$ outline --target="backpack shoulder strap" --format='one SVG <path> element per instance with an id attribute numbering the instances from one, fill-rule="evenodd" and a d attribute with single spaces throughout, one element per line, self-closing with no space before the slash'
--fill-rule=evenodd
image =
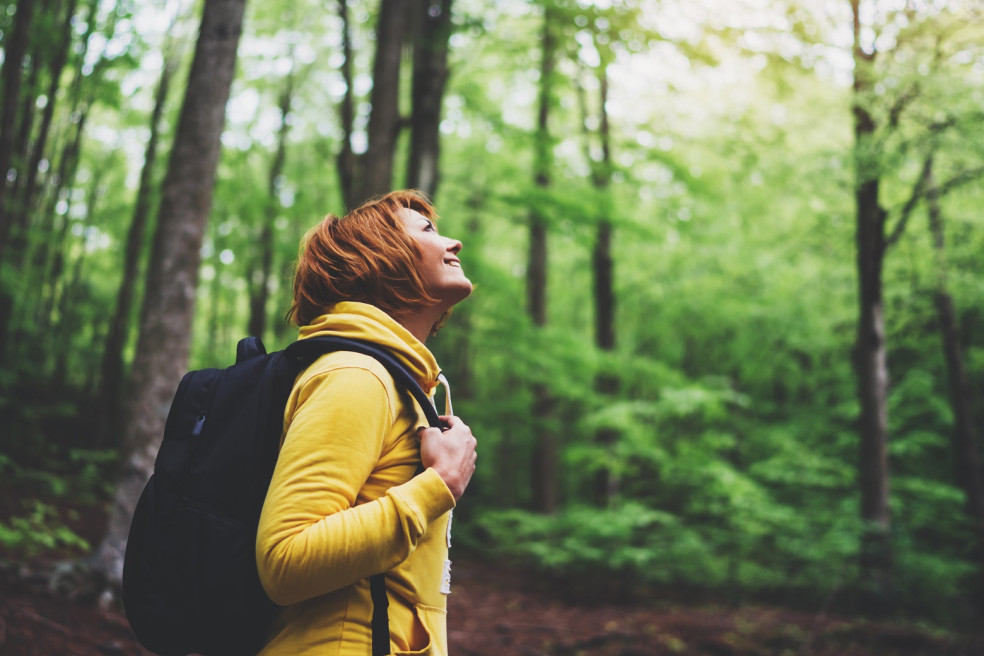
<path id="1" fill-rule="evenodd" d="M 256 356 L 265 355 L 267 351 L 260 338 L 256 336 L 250 336 L 240 340 L 237 345 L 236 364 Z"/>
<path id="2" fill-rule="evenodd" d="M 369 355 L 382 364 L 394 379 L 399 387 L 408 391 L 424 412 L 431 427 L 441 427 L 437 411 L 427 395 L 401 362 L 384 347 L 365 341 L 333 336 L 319 336 L 296 341 L 285 349 L 289 357 L 308 362 L 325 353 L 335 351 L 351 351 Z"/>

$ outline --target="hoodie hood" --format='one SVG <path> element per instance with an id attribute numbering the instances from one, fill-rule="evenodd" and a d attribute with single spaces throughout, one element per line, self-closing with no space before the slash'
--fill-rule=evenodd
<path id="1" fill-rule="evenodd" d="M 431 394 L 437 384 L 440 369 L 432 353 L 407 330 L 386 313 L 372 305 L 359 302 L 343 301 L 336 304 L 326 313 L 316 318 L 309 324 L 300 328 L 299 335 L 301 339 L 325 335 L 344 337 L 371 342 L 387 349 L 404 364 L 426 393 Z"/>

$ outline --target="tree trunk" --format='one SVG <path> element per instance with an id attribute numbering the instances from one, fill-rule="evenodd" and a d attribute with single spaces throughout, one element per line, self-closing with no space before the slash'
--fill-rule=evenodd
<path id="1" fill-rule="evenodd" d="M 370 198 L 390 191 L 393 179 L 393 166 L 396 144 L 400 126 L 399 99 L 400 65 L 403 41 L 408 23 L 410 3 L 405 0 L 381 0 L 376 33 L 376 51 L 373 70 L 373 85 L 370 98 L 371 110 L 367 128 L 367 151 L 362 157 L 361 188 L 355 199 L 355 206 Z"/>
<path id="2" fill-rule="evenodd" d="M 33 16 L 33 0 L 18 0 L 11 32 L 3 36 L 4 58 L 1 74 L 3 79 L 3 99 L 0 111 L 0 366 L 5 363 L 15 299 L 13 285 L 14 272 L 9 269 L 5 256 L 11 231 L 10 218 L 10 194 L 11 190 L 10 173 L 14 162 L 15 138 L 22 81 L 22 64 L 27 50 Z"/>
<path id="3" fill-rule="evenodd" d="M 860 562 L 864 581 L 882 598 L 890 591 L 892 580 L 892 559 L 889 469 L 887 453 L 888 434 L 887 405 L 888 377 L 883 309 L 882 282 L 886 213 L 879 201 L 879 181 L 876 170 L 870 163 L 875 154 L 872 142 L 876 127 L 873 117 L 864 106 L 872 86 L 871 73 L 875 54 L 864 52 L 860 42 L 859 0 L 852 0 L 854 19 L 854 63 L 853 105 L 855 140 L 855 163 L 856 239 L 859 292 L 859 311 L 855 360 L 860 408 L 860 453 L 861 517 L 863 524 Z"/>
<path id="4" fill-rule="evenodd" d="M 67 113 L 68 120 L 64 129 L 66 133 L 74 132 L 74 138 L 66 136 L 60 152 L 58 166 L 53 165 L 55 158 L 51 157 L 52 165 L 45 181 L 45 189 L 37 204 L 37 228 L 31 229 L 35 236 L 33 247 L 34 288 L 27 295 L 28 302 L 33 308 L 33 326 L 38 327 L 48 324 L 49 301 L 54 283 L 51 278 L 55 237 L 59 229 L 58 222 L 66 217 L 57 216 L 55 208 L 63 189 L 68 186 L 66 172 L 71 171 L 73 175 L 81 146 L 82 130 L 88 108 L 92 101 L 92 90 L 87 100 L 83 100 L 81 89 L 85 75 L 82 63 L 86 60 L 90 41 L 98 26 L 97 21 L 86 20 L 86 32 L 82 35 L 73 51 L 75 73 L 66 93 L 69 106 Z M 96 13 L 99 0 L 89 0 L 85 15 L 91 16 Z M 107 29 L 106 34 L 112 33 Z"/>
<path id="5" fill-rule="evenodd" d="M 534 400 L 532 409 L 537 443 L 535 447 L 532 474 L 533 505 L 536 510 L 545 513 L 555 512 L 558 504 L 557 464 L 558 440 L 552 421 L 554 402 L 551 392 L 545 383 L 536 382 L 533 389 Z M 538 118 L 535 139 L 534 184 L 545 191 L 550 185 L 552 143 L 549 132 L 549 118 L 556 53 L 556 40 L 553 33 L 551 8 L 547 7 L 544 14 Z M 527 310 L 537 329 L 547 325 L 547 220 L 536 206 L 530 214 L 530 225 L 527 291 Z"/>
<path id="6" fill-rule="evenodd" d="M 57 306 L 52 314 L 56 317 L 49 330 L 45 331 L 41 340 L 44 345 L 44 350 L 53 361 L 51 380 L 56 381 L 55 385 L 68 389 L 68 373 L 71 369 L 69 363 L 73 356 L 78 360 L 86 360 L 89 352 L 79 353 L 73 346 L 73 335 L 78 333 L 81 320 L 79 309 L 85 306 L 87 300 L 83 272 L 88 254 L 86 248 L 78 248 L 70 257 L 71 272 L 61 278 L 61 292 L 57 299 Z M 81 222 L 83 230 L 93 225 L 93 218 L 97 216 L 98 204 L 101 194 L 103 170 L 96 170 L 89 184 L 86 195 L 85 215 Z M 97 417 L 86 417 L 80 420 L 86 422 L 84 433 L 91 433 L 91 422 L 98 421 Z"/>
<path id="7" fill-rule="evenodd" d="M 96 437 L 98 447 L 120 447 L 120 432 L 118 407 L 124 374 L 124 351 L 126 347 L 135 296 L 135 286 L 146 245 L 146 233 L 150 215 L 153 196 L 153 183 L 162 115 L 166 102 L 171 77 L 176 67 L 175 59 L 169 58 L 162 69 L 150 123 L 150 133 L 145 150 L 145 159 L 141 170 L 133 215 L 127 236 L 121 280 L 118 290 L 115 311 L 108 328 L 102 359 L 98 402 L 99 414 Z"/>
<path id="8" fill-rule="evenodd" d="M 415 22 L 410 149 L 407 173 L 407 187 L 419 189 L 430 197 L 435 196 L 439 180 L 440 125 L 442 104 L 448 73 L 448 62 L 449 39 L 452 31 L 451 14 L 452 0 L 417 0 L 414 4 Z"/>
<path id="9" fill-rule="evenodd" d="M 112 583 L 120 582 L 123 555 L 131 516 L 138 497 L 151 472 L 173 392 L 187 367 L 202 238 L 212 201 L 227 100 L 235 70 L 237 48 L 241 31 L 245 0 L 205 0 L 200 30 L 165 181 L 151 257 L 149 263 L 137 346 L 127 391 L 124 421 L 124 443 L 125 461 L 111 510 L 108 532 L 95 554 L 93 566 Z"/>
<path id="10" fill-rule="evenodd" d="M 354 86 L 352 70 L 352 48 L 347 0 L 338 0 L 339 12 L 342 23 L 342 48 L 343 54 L 342 73 L 346 89 L 340 105 L 340 118 L 343 134 L 342 145 L 336 159 L 341 191 L 345 207 L 351 209 L 355 207 L 357 191 L 361 184 L 357 175 L 358 170 L 357 159 L 352 149 L 354 114 Z"/>
<path id="11" fill-rule="evenodd" d="M 4 35 L 4 58 L 2 70 L 3 86 L 3 103 L 0 112 L 0 253 L 4 250 L 9 232 L 9 216 L 7 204 L 10 185 L 8 175 L 13 163 L 14 153 L 14 138 L 17 122 L 18 104 L 22 82 L 22 64 L 27 50 L 33 16 L 34 0 L 18 0 L 11 33 Z"/>
<path id="12" fill-rule="evenodd" d="M 57 47 L 52 58 L 50 66 L 50 79 L 46 95 L 47 101 L 42 112 L 41 120 L 35 140 L 30 149 L 30 156 L 25 173 L 26 178 L 18 203 L 20 218 L 19 223 L 25 230 L 30 223 L 30 216 L 35 208 L 36 202 L 39 168 L 40 163 L 45 154 L 46 145 L 56 105 L 63 70 L 68 58 L 69 50 L 72 45 L 72 27 L 77 1 L 70 0 L 57 43 Z"/>
<path id="13" fill-rule="evenodd" d="M 614 264 L 611 252 L 613 229 L 609 215 L 611 203 L 605 202 L 605 213 L 599 217 L 592 257 L 593 281 L 593 295 L 595 311 L 595 344 L 600 351 L 611 352 L 615 350 L 615 313 Z M 608 87 L 607 63 L 603 61 L 599 70 L 599 116 L 599 135 L 601 143 L 601 161 L 595 164 L 592 179 L 595 189 L 606 199 L 611 180 L 611 146 L 609 117 L 607 111 Z M 602 506 L 611 506 L 618 496 L 619 486 L 618 474 L 611 467 L 603 466 L 599 470 L 595 483 L 595 498 Z M 606 404 L 618 393 L 618 376 L 603 370 L 595 379 L 595 389 Z M 603 449 L 610 454 L 618 440 L 618 432 L 611 428 L 602 428 L 595 434 L 595 441 Z"/>
<path id="14" fill-rule="evenodd" d="M 932 234 L 937 264 L 937 278 L 934 299 L 941 332 L 944 358 L 947 370 L 951 406 L 954 417 L 954 425 L 951 439 L 955 479 L 964 494 L 965 512 L 973 523 L 978 542 L 976 552 L 977 559 L 984 561 L 984 482 L 974 421 L 972 396 L 965 369 L 953 300 L 947 289 L 947 273 L 944 249 L 945 245 L 942 212 L 930 162 L 927 172 L 927 194 L 929 225 Z"/>
<path id="15" fill-rule="evenodd" d="M 55 305 L 62 283 L 61 277 L 64 272 L 65 254 L 64 250 L 71 221 L 67 213 L 57 218 L 61 223 L 54 223 L 50 243 L 45 243 L 45 277 L 41 282 L 42 291 L 36 314 L 38 327 L 43 331 L 52 323 Z M 54 214 L 54 209 L 63 190 L 74 186 L 76 173 L 81 151 L 85 126 L 88 116 L 88 109 L 80 109 L 74 129 L 74 136 L 63 148 L 55 183 L 49 195 L 49 202 L 44 211 L 48 214 Z"/>
<path id="16" fill-rule="evenodd" d="M 29 69 L 21 90 L 20 107 L 18 111 L 18 124 L 14 138 L 12 169 L 7 173 L 10 186 L 5 197 L 5 213 L 8 229 L 6 244 L 6 253 L 12 263 L 15 270 L 19 270 L 24 253 L 23 245 L 26 239 L 26 223 L 28 215 L 22 202 L 32 136 L 37 114 L 37 101 L 40 94 L 41 74 L 43 67 L 43 58 L 38 51 L 37 45 L 32 42 L 31 48 L 26 57 Z"/>
<path id="17" fill-rule="evenodd" d="M 293 86 L 293 72 L 286 80 L 280 99 L 281 123 L 278 133 L 278 146 L 270 169 L 268 185 L 269 196 L 259 241 L 260 253 L 260 265 L 255 273 L 259 279 L 251 279 L 249 334 L 262 339 L 266 330 L 268 301 L 274 249 L 274 226 L 280 207 L 279 195 L 286 154 L 287 139 L 289 128 Z"/>

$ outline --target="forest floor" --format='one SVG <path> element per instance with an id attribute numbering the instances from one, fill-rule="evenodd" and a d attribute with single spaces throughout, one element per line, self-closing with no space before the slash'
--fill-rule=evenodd
<path id="1" fill-rule="evenodd" d="M 934 629 L 912 623 L 885 622 L 798 611 L 767 605 L 715 605 L 662 601 L 619 603 L 601 599 L 572 599 L 534 574 L 459 554 L 454 566 L 448 618 L 450 651 L 454 656 L 642 656 L 647 655 L 774 656 L 959 656 L 984 655 L 984 626 L 976 636 Z M 15 560 L 0 548 L 0 656 L 145 656 L 118 607 L 101 608 L 94 594 L 80 593 L 79 578 L 73 575 L 53 576 L 59 562 L 72 562 L 82 554 L 78 545 Z M 48 526 L 61 522 L 93 545 L 102 531 L 104 519 L 89 505 L 62 501 L 45 521 Z M 17 495 L 0 483 L 0 519 L 8 520 Z"/>
<path id="2" fill-rule="evenodd" d="M 475 560 L 456 564 L 453 592 L 449 600 L 449 651 L 456 656 L 542 656 L 581 655 L 614 656 L 672 655 L 755 656 L 961 655 L 984 654 L 984 636 L 957 635 L 908 625 L 814 615 L 766 606 L 736 608 L 575 602 L 543 591 L 522 574 Z M 16 576 L 8 570 L 0 581 L 0 654 L 7 656 L 144 656 L 148 653 L 136 641 L 119 609 L 101 610 L 94 599 L 81 599 L 64 592 L 57 595 L 44 577 L 30 576 L 22 568 Z"/>

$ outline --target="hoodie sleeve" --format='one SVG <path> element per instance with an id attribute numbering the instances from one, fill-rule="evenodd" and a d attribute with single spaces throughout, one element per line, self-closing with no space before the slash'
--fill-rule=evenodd
<path id="1" fill-rule="evenodd" d="M 396 417 L 387 388 L 378 373 L 366 368 L 346 367 L 321 373 L 298 383 L 297 397 L 259 522 L 256 550 L 260 580 L 273 601 L 285 606 L 342 588 L 368 576 L 391 569 L 408 557 L 430 524 L 454 506 L 454 498 L 436 472 L 430 469 L 402 484 L 394 469 L 376 469 Z M 381 486 L 378 498 L 355 505 L 368 482 Z"/>

